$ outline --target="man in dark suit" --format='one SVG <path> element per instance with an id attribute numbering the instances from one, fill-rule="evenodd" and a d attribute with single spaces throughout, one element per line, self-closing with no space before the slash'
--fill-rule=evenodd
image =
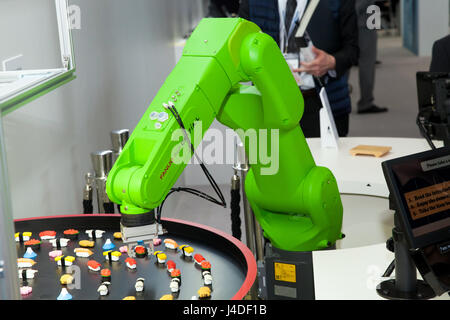
<path id="1" fill-rule="evenodd" d="M 432 55 L 432 60 L 430 68 L 430 72 L 445 72 L 450 73 L 450 35 L 436 41 L 433 46 Z"/>
<path id="2" fill-rule="evenodd" d="M 357 64 L 359 51 L 358 44 L 358 34 L 357 19 L 355 11 L 355 0 L 321 0 L 307 28 L 308 33 L 315 47 L 314 52 L 317 58 L 309 63 L 303 62 L 299 68 L 292 71 L 305 72 L 322 79 L 324 75 L 327 79 L 325 86 L 339 136 L 347 136 L 349 128 L 349 115 L 351 111 L 351 103 L 348 85 L 348 75 L 350 67 Z M 270 35 L 280 44 L 280 20 L 278 4 L 278 0 L 241 0 L 239 16 L 254 22 L 266 33 Z M 300 124 L 306 137 L 320 137 L 320 119 L 319 112 L 322 107 L 317 88 L 301 90 L 305 101 L 305 109 Z M 296 5 L 296 0 L 287 0 L 285 22 L 287 31 L 293 18 Z M 299 52 L 294 38 L 295 30 L 287 42 L 287 52 Z"/>

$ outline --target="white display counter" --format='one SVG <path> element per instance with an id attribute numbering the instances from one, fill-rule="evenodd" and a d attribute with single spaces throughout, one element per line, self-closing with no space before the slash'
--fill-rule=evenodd
<path id="1" fill-rule="evenodd" d="M 424 139 L 394 138 L 340 138 L 339 143 L 339 149 L 322 149 L 320 139 L 307 139 L 317 165 L 328 167 L 336 177 L 341 195 L 344 209 L 343 232 L 347 237 L 337 243 L 337 250 L 313 252 L 314 276 L 316 299 L 320 300 L 353 299 L 383 299 L 376 293 L 376 287 L 382 280 L 381 276 L 394 258 L 394 254 L 387 250 L 385 242 L 391 236 L 393 225 L 393 211 L 389 210 L 388 198 L 389 194 L 382 170 L 381 163 L 387 160 L 429 150 L 430 148 Z M 380 158 L 368 156 L 351 156 L 349 150 L 359 145 L 392 146 L 391 152 Z M 449 295 L 446 294 L 435 299 L 450 299 Z"/>

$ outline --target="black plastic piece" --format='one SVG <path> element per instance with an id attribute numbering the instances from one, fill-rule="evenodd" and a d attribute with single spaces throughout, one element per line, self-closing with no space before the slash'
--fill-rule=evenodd
<path id="1" fill-rule="evenodd" d="M 154 224 L 156 221 L 155 215 L 155 211 L 154 210 L 150 211 L 151 212 L 140 214 L 122 214 L 121 220 L 121 224 L 126 227 L 136 227 Z"/>

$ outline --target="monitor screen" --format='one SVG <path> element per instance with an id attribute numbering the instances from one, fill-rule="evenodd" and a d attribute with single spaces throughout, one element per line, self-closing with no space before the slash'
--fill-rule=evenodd
<path id="1" fill-rule="evenodd" d="M 450 240 L 450 149 L 446 148 L 439 149 L 393 160 L 383 163 L 383 168 L 387 177 L 389 187 L 396 203 L 398 211 L 406 228 L 411 245 L 416 248 L 422 248 L 431 244 Z"/>
<path id="2" fill-rule="evenodd" d="M 446 147 L 383 162 L 383 170 L 399 220 L 401 229 L 405 235 L 411 248 L 417 249 L 411 251 L 414 261 L 424 280 L 432 287 L 436 294 L 440 295 L 450 290 L 450 148 Z"/>

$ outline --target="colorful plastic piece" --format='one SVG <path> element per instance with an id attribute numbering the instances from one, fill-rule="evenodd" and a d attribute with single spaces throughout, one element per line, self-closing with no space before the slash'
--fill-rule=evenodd
<path id="1" fill-rule="evenodd" d="M 63 253 L 61 250 L 54 250 L 49 252 L 49 257 L 53 259 L 64 254 Z"/>
<path id="2" fill-rule="evenodd" d="M 86 240 L 83 240 L 79 241 L 79 243 L 80 247 L 87 248 L 93 248 L 95 246 L 95 242 L 94 241 Z"/>
<path id="3" fill-rule="evenodd" d="M 123 253 L 123 254 L 128 252 L 128 247 L 126 246 L 121 246 L 119 249 L 120 252 Z"/>
<path id="4" fill-rule="evenodd" d="M 75 255 L 78 257 L 87 258 L 94 254 L 93 253 L 90 249 L 86 248 L 76 248 L 75 250 L 74 248 Z"/>
<path id="5" fill-rule="evenodd" d="M 73 298 L 71 294 L 70 294 L 66 288 L 62 288 L 60 295 L 57 298 L 57 300 L 72 300 Z"/>
<path id="6" fill-rule="evenodd" d="M 138 245 L 140 246 L 136 246 L 134 249 L 136 256 L 136 257 L 141 258 L 143 258 L 147 256 L 148 252 L 147 248 L 144 247 L 144 246 Z"/>
<path id="7" fill-rule="evenodd" d="M 138 278 L 135 284 L 136 293 L 137 292 L 142 292 L 144 289 L 144 285 L 145 279 L 143 278 Z"/>
<path id="8" fill-rule="evenodd" d="M 113 250 L 116 247 L 113 242 L 109 239 L 108 238 L 102 248 L 105 251 Z"/>
<path id="9" fill-rule="evenodd" d="M 37 256 L 37 254 L 33 251 L 31 247 L 28 247 L 23 257 L 23 258 L 32 259 L 34 260 Z"/>
<path id="10" fill-rule="evenodd" d="M 110 282 L 111 280 L 111 271 L 108 269 L 102 269 L 101 272 L 101 274 L 103 281 Z"/>
<path id="11" fill-rule="evenodd" d="M 211 269 L 211 263 L 208 261 L 204 260 L 203 262 L 202 260 L 201 267 L 202 271 L 210 271 Z"/>
<path id="12" fill-rule="evenodd" d="M 97 290 L 97 291 L 101 296 L 105 296 L 109 294 L 109 290 L 110 282 L 106 281 L 102 283 Z"/>
<path id="13" fill-rule="evenodd" d="M 23 244 L 28 248 L 29 247 L 35 250 L 40 249 L 41 241 L 39 240 L 33 239 L 31 239 L 27 241 Z"/>
<path id="14" fill-rule="evenodd" d="M 99 239 L 103 237 L 103 234 L 106 232 L 103 230 L 86 230 L 85 233 L 87 233 L 89 237 L 89 238 L 94 239 Z"/>
<path id="15" fill-rule="evenodd" d="M 38 273 L 38 270 L 28 269 L 19 269 L 18 272 L 19 278 L 22 279 L 34 279 L 36 273 Z"/>
<path id="16" fill-rule="evenodd" d="M 32 232 L 25 232 L 21 233 L 17 232 L 16 234 L 15 232 L 15 241 L 18 242 L 24 242 L 30 240 L 31 236 L 32 236 Z"/>
<path id="17" fill-rule="evenodd" d="M 59 238 L 55 239 L 51 239 L 49 240 L 53 247 L 58 248 L 58 249 L 61 248 L 67 247 L 67 246 L 70 241 L 69 239 L 65 238 Z"/>
<path id="18" fill-rule="evenodd" d="M 168 261 L 167 262 L 167 271 L 170 273 L 174 270 L 176 269 L 176 263 L 174 261 L 170 260 Z"/>
<path id="19" fill-rule="evenodd" d="M 120 260 L 120 256 L 123 255 L 118 251 L 110 251 L 112 250 L 103 252 L 103 256 L 104 256 L 106 260 L 111 261 L 112 261 L 116 262 Z"/>
<path id="20" fill-rule="evenodd" d="M 101 267 L 101 264 L 94 260 L 90 260 L 90 262 L 89 260 L 87 264 L 89 269 L 90 270 L 96 272 L 100 271 Z"/>
<path id="21" fill-rule="evenodd" d="M 24 268 L 30 268 L 37 263 L 34 260 L 26 258 L 20 258 L 18 259 L 17 260 L 17 264 L 19 269 Z"/>
<path id="22" fill-rule="evenodd" d="M 72 283 L 74 279 L 72 275 L 68 274 L 64 274 L 62 277 L 61 275 L 60 282 L 63 286 L 64 285 L 72 284 Z"/>
<path id="23" fill-rule="evenodd" d="M 179 247 L 178 246 L 177 242 L 172 239 L 165 239 L 164 241 L 165 247 L 169 249 L 175 250 Z"/>
<path id="24" fill-rule="evenodd" d="M 75 229 L 68 229 L 63 232 L 64 236 L 71 240 L 75 240 L 78 239 L 79 233 L 79 231 Z"/>
<path id="25" fill-rule="evenodd" d="M 181 251 L 183 256 L 186 257 L 191 257 L 194 251 L 194 250 L 191 246 L 187 245 L 182 245 L 179 247 Z"/>
<path id="26" fill-rule="evenodd" d="M 160 264 L 164 264 L 167 258 L 167 256 L 164 252 L 160 251 L 156 251 L 155 250 L 154 255 L 157 259 L 157 262 Z"/>
<path id="27" fill-rule="evenodd" d="M 27 296 L 31 294 L 33 290 L 32 291 L 32 287 L 28 286 L 23 286 L 21 287 L 20 288 L 20 293 L 22 297 L 23 297 Z"/>
<path id="28" fill-rule="evenodd" d="M 56 232 L 54 231 L 44 231 L 39 233 L 39 238 L 40 236 L 41 240 L 46 240 L 55 239 L 56 235 Z"/>
<path id="29" fill-rule="evenodd" d="M 201 262 L 205 261 L 205 258 L 200 254 L 195 254 L 194 257 L 194 262 L 199 265 L 201 264 Z"/>
<path id="30" fill-rule="evenodd" d="M 137 268 L 136 260 L 132 258 L 128 257 L 125 261 L 126 265 L 128 268 L 133 270 Z"/>
<path id="31" fill-rule="evenodd" d="M 206 299 L 211 297 L 211 290 L 210 288 L 205 286 L 206 287 L 201 287 L 198 291 L 198 295 L 200 299 Z"/>

